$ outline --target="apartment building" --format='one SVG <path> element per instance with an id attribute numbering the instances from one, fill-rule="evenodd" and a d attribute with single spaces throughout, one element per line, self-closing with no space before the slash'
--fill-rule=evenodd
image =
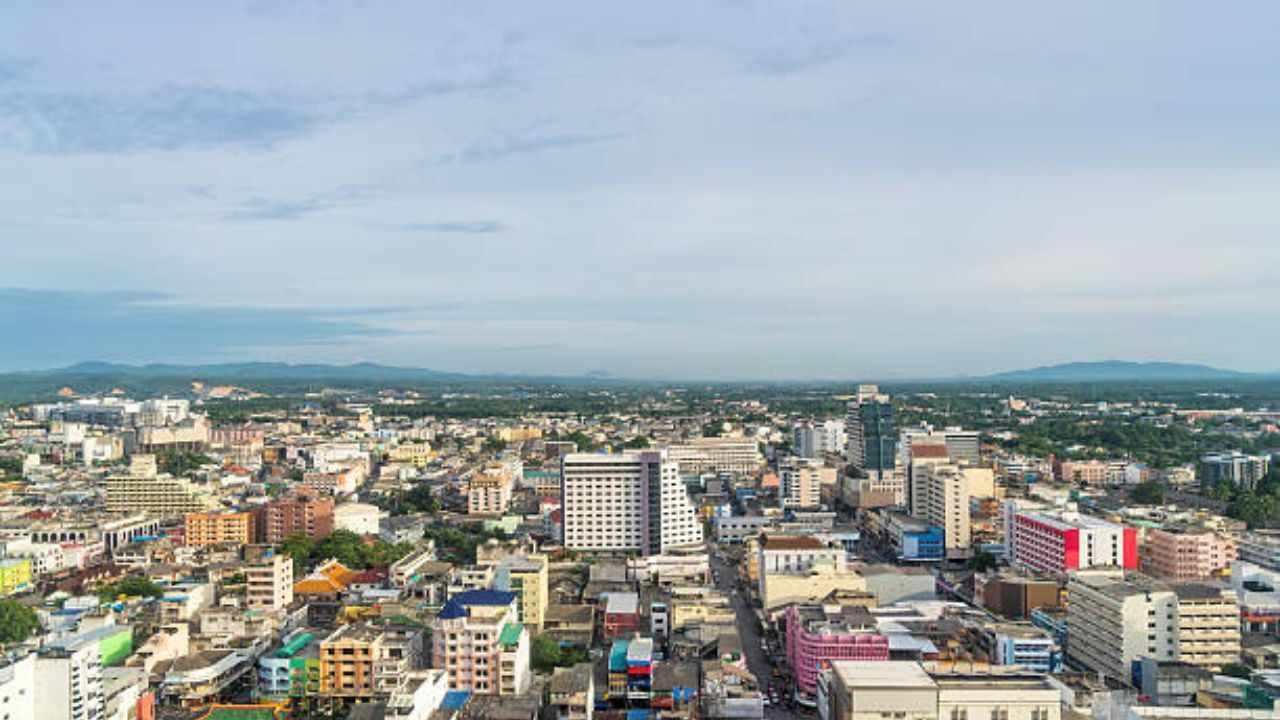
<path id="1" fill-rule="evenodd" d="M 1270 457 L 1263 455 L 1250 455 L 1235 451 L 1210 454 L 1201 457 L 1199 464 L 1200 481 L 1203 488 L 1211 488 L 1221 483 L 1225 483 L 1242 490 L 1254 490 L 1260 481 L 1266 477 L 1270 464 Z"/>
<path id="2" fill-rule="evenodd" d="M 1228 570 L 1237 556 L 1235 542 L 1230 536 L 1201 527 L 1187 526 L 1172 526 L 1163 528 L 1147 530 L 1141 550 L 1141 562 L 1144 572 L 1169 581 L 1178 582 L 1202 580 Z"/>
<path id="3" fill-rule="evenodd" d="M 142 512 L 161 518 L 176 518 L 188 513 L 197 513 L 214 509 L 216 503 L 208 492 L 196 486 L 186 479 L 157 475 L 153 456 L 135 456 L 128 475 L 111 477 L 106 480 L 106 510 L 111 513 L 135 513 Z"/>
<path id="4" fill-rule="evenodd" d="M 725 472 L 737 475 L 752 475 L 760 469 L 762 460 L 757 443 L 753 439 L 728 437 L 726 438 L 696 438 L 687 443 L 674 445 L 667 448 L 668 459 L 676 464 L 680 475 L 699 475 L 705 473 Z"/>
<path id="5" fill-rule="evenodd" d="M 1182 662 L 1215 671 L 1229 664 L 1240 662 L 1241 652 L 1240 608 L 1234 591 L 1211 585 L 1189 583 L 1172 585 L 1177 598 L 1176 629 L 1177 659 Z"/>
<path id="6" fill-rule="evenodd" d="M 561 471 L 564 544 L 568 549 L 621 552 L 636 551 L 644 555 L 661 554 L 673 549 L 702 543 L 702 526 L 679 473 L 679 467 L 662 451 L 639 451 L 611 455 L 589 454 L 571 454 L 563 457 Z"/>
<path id="7" fill-rule="evenodd" d="M 779 469 L 780 483 L 780 501 L 783 508 L 816 508 L 821 506 L 822 490 L 823 486 L 835 486 L 837 470 L 831 467 L 825 467 L 821 461 L 792 458 L 782 463 Z"/>
<path id="8" fill-rule="evenodd" d="M 483 515 L 501 515 L 506 513 L 511 500 L 516 478 L 502 465 L 487 467 L 472 475 L 469 481 L 468 494 L 468 514 Z"/>
<path id="9" fill-rule="evenodd" d="M 314 491 L 302 490 L 288 496 L 274 500 L 254 510 L 259 542 L 278 545 L 291 535 L 299 534 L 314 538 L 323 538 L 334 530 L 334 515 L 335 505 L 332 498 L 322 497 Z"/>
<path id="10" fill-rule="evenodd" d="M 246 607 L 251 610 L 259 610 L 269 612 L 282 612 L 293 602 L 293 560 L 289 555 L 268 550 L 259 560 L 246 564 L 244 571 L 246 579 Z"/>
<path id="11" fill-rule="evenodd" d="M 415 627 L 391 625 L 377 626 L 362 624 L 348 624 L 338 628 L 321 642 L 319 652 L 320 692 L 335 699 L 356 700 L 387 696 L 399 685 L 406 672 L 423 666 L 422 632 Z"/>
<path id="12" fill-rule="evenodd" d="M 222 513 L 187 513 L 184 519 L 184 543 L 189 546 L 200 547 L 225 544 L 244 545 L 254 543 L 254 520 L 251 512 L 224 512 Z"/>
<path id="13" fill-rule="evenodd" d="M 1240 560 L 1273 571 L 1280 572 L 1280 530 L 1254 530 L 1240 534 L 1237 543 L 1237 555 Z"/>
<path id="14" fill-rule="evenodd" d="M 1005 554 L 1010 564 L 1038 571 L 1061 574 L 1076 570 L 1103 567 L 1112 567 L 1132 570 L 1138 568 L 1137 529 L 1108 522 L 1073 511 L 1019 511 L 1015 502 L 1008 501 L 1003 505 L 1005 536 Z"/>
<path id="15" fill-rule="evenodd" d="M 464 690 L 483 695 L 518 695 L 528 690 L 531 682 L 529 633 L 518 620 L 518 599 L 515 593 L 491 590 L 473 590 L 457 594 L 450 598 L 437 617 L 433 629 L 432 666 L 445 669 L 449 676 L 449 687 L 453 690 Z"/>
<path id="16" fill-rule="evenodd" d="M 105 707 L 102 669 L 101 642 L 104 636 L 118 632 L 119 628 L 111 626 L 96 629 L 47 643 L 40 648 L 34 667 L 34 684 L 37 691 L 34 719 L 39 720 L 101 720 Z"/>
<path id="17" fill-rule="evenodd" d="M 495 570 L 494 589 L 510 591 L 518 595 L 517 611 L 518 621 L 540 632 L 544 623 L 547 607 L 549 603 L 549 563 L 546 555 L 536 555 L 509 557 L 504 559 Z"/>

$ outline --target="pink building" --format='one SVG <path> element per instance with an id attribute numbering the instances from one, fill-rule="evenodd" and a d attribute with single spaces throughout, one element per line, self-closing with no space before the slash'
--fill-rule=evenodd
<path id="1" fill-rule="evenodd" d="M 1170 581 L 1191 581 L 1205 579 L 1222 570 L 1228 568 L 1237 555 L 1234 541 L 1230 538 L 1199 527 L 1171 527 L 1162 529 L 1152 529 L 1147 532 L 1142 547 L 1142 567 L 1147 573 Z"/>
<path id="2" fill-rule="evenodd" d="M 1019 511 L 1015 502 L 1007 501 L 1004 508 L 1006 557 L 1011 565 L 1043 572 L 1063 574 L 1071 571 L 1099 567 L 1114 567 L 1134 570 L 1138 569 L 1137 532 L 1135 528 L 1108 522 L 1076 512 Z"/>
<path id="3" fill-rule="evenodd" d="M 834 613 L 829 613 L 821 605 L 791 605 L 786 614 L 786 652 L 789 665 L 794 673 L 797 692 L 801 701 L 812 701 L 816 695 L 818 674 L 832 660 L 888 661 L 889 657 L 889 637 L 879 634 L 874 618 L 864 607 L 843 607 Z"/>

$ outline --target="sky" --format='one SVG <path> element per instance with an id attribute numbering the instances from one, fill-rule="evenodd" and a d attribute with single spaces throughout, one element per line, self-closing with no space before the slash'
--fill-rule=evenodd
<path id="1" fill-rule="evenodd" d="M 376 2 L 46 2 L 9 4 L 0 17 L 0 370 L 52 368 L 79 362 L 369 361 L 453 371 L 698 379 L 882 379 L 967 375 L 1060 362 L 1111 359 L 1200 362 L 1242 370 L 1280 370 L 1276 268 L 1280 267 L 1280 5 L 1269 2 L 861 2 Z"/>

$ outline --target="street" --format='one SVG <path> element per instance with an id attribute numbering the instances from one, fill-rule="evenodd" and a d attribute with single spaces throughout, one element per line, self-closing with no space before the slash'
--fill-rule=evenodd
<path id="1" fill-rule="evenodd" d="M 747 599 L 747 594 L 741 591 L 733 592 L 737 585 L 738 577 L 737 566 L 726 564 L 719 554 L 715 553 L 713 545 L 711 564 L 717 578 L 716 587 L 730 598 L 736 615 L 743 651 L 748 669 L 755 675 L 764 692 L 770 685 L 775 665 L 760 648 L 761 638 L 754 611 Z M 785 697 L 780 705 L 771 705 L 765 708 L 765 717 L 771 720 L 792 720 L 803 716 L 797 711 L 787 708 Z"/>

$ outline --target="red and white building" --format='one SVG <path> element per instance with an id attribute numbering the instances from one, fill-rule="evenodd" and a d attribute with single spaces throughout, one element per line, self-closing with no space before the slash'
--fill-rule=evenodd
<path id="1" fill-rule="evenodd" d="M 1042 572 L 1061 573 L 1097 567 L 1118 567 L 1137 570 L 1138 565 L 1137 530 L 1070 511 L 1018 511 L 1015 503 L 1007 502 L 1005 506 L 1005 544 L 1006 556 L 1010 564 Z"/>

